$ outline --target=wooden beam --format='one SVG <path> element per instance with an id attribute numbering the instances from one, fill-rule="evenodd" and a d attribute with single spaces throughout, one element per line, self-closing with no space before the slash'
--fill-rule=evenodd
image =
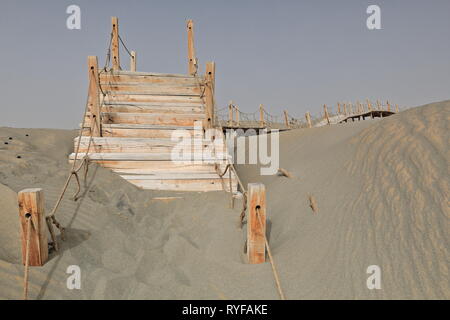
<path id="1" fill-rule="evenodd" d="M 389 107 L 391 107 L 389 101 L 386 101 L 387 109 L 387 111 L 391 112 L 390 111 L 391 108 Z"/>
<path id="2" fill-rule="evenodd" d="M 130 62 L 130 71 L 132 72 L 136 72 L 136 53 L 135 51 L 131 51 Z"/>
<path id="3" fill-rule="evenodd" d="M 308 128 L 312 128 L 311 117 L 309 112 L 306 112 L 305 116 L 307 124 L 308 124 Z"/>
<path id="4" fill-rule="evenodd" d="M 48 261 L 48 248 L 47 233 L 45 219 L 45 207 L 43 190 L 39 188 L 34 188 L 32 189 L 25 189 L 19 192 L 18 194 L 19 216 L 21 228 L 22 256 L 23 265 L 25 264 L 26 258 L 26 251 L 28 232 L 30 232 L 29 239 L 29 266 L 42 266 Z M 31 222 L 28 229 L 27 227 L 29 218 Z"/>
<path id="5" fill-rule="evenodd" d="M 112 40 L 111 44 L 112 56 L 112 60 L 113 70 L 116 71 L 120 70 L 119 46 L 119 30 L 118 19 L 117 17 L 113 17 L 111 18 L 112 28 Z"/>
<path id="6" fill-rule="evenodd" d="M 285 109 L 284 112 L 285 124 L 287 128 L 290 128 L 289 122 L 288 113 Z"/>
<path id="7" fill-rule="evenodd" d="M 339 102 L 337 104 L 338 111 L 337 109 L 338 115 L 342 114 L 341 113 L 341 106 Z"/>
<path id="8" fill-rule="evenodd" d="M 214 125 L 214 103 L 215 81 L 215 62 L 207 62 L 206 65 L 205 83 L 206 89 L 205 87 L 206 117 L 206 128 L 212 128 Z"/>
<path id="9" fill-rule="evenodd" d="M 265 263 L 265 252 L 266 216 L 266 196 L 264 183 L 248 183 L 248 193 L 247 206 L 248 210 L 247 231 L 247 252 L 248 262 L 251 264 Z"/>
<path id="10" fill-rule="evenodd" d="M 347 103 L 344 103 L 344 113 L 346 117 L 348 115 L 347 110 Z"/>
<path id="11" fill-rule="evenodd" d="M 330 121 L 329 116 L 327 109 L 327 107 L 324 103 L 323 109 L 324 107 L 324 116 L 327 121 L 327 124 L 330 125 Z"/>
<path id="12" fill-rule="evenodd" d="M 240 125 L 239 121 L 240 123 L 239 107 L 238 106 L 234 106 L 235 112 L 236 125 L 238 126 Z"/>
<path id="13" fill-rule="evenodd" d="M 259 107 L 260 115 L 260 126 L 263 127 L 264 127 L 265 123 L 264 118 L 264 108 L 262 104 L 261 103 Z"/>
<path id="14" fill-rule="evenodd" d="M 196 53 L 195 55 L 194 36 L 194 25 L 193 20 L 188 20 L 187 23 L 188 43 L 188 71 L 190 75 L 194 75 L 197 74 L 198 67 L 197 62 Z"/>
<path id="15" fill-rule="evenodd" d="M 88 104 L 88 109 L 90 113 L 91 123 L 92 135 L 97 137 L 102 135 L 101 122 L 101 114 L 99 98 L 99 90 L 98 67 L 98 60 L 96 56 L 88 56 L 88 71 L 89 81 Z"/>

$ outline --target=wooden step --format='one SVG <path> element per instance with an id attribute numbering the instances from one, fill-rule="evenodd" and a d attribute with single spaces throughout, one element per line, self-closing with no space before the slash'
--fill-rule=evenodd
<path id="1" fill-rule="evenodd" d="M 112 84 L 110 83 L 100 83 L 101 91 L 105 93 L 118 94 L 138 94 L 168 96 L 200 96 L 203 90 L 199 85 L 151 85 L 135 83 Z"/>
<path id="2" fill-rule="evenodd" d="M 176 115 L 181 114 L 191 114 L 204 115 L 205 113 L 204 107 L 201 105 L 195 106 L 177 106 L 174 104 L 161 105 L 161 104 L 152 105 L 146 104 L 141 105 L 131 104 L 108 104 L 102 106 L 102 112 L 111 112 L 115 113 L 119 112 L 136 113 L 145 113 L 168 114 L 172 114 Z"/>
<path id="3" fill-rule="evenodd" d="M 173 160 L 172 161 L 173 157 L 172 153 L 97 153 L 89 152 L 87 157 L 91 160 L 95 160 L 132 161 L 169 161 L 188 164 L 194 163 L 198 158 L 199 164 L 203 163 L 207 164 L 226 159 L 230 159 L 230 155 L 223 153 L 217 153 L 214 155 L 205 155 L 197 153 L 191 153 L 190 155 L 186 155 L 190 158 L 177 161 Z M 78 152 L 78 159 L 83 158 L 86 154 L 82 152 Z M 75 157 L 75 153 L 69 154 L 69 160 L 73 160 Z"/>
<path id="4" fill-rule="evenodd" d="M 170 76 L 158 74 L 133 73 L 131 74 L 118 74 L 102 73 L 99 78 L 101 83 L 114 83 L 118 84 L 125 83 L 155 84 L 168 85 L 204 85 L 204 78 L 202 77 L 183 76 Z"/>
<path id="5" fill-rule="evenodd" d="M 203 151 L 215 150 L 222 153 L 225 151 L 225 146 L 222 140 L 217 140 L 213 142 L 203 139 L 188 139 L 188 141 L 181 140 L 179 141 L 173 141 L 169 139 L 130 138 L 104 137 L 89 137 L 85 136 L 80 139 L 79 152 L 87 152 L 89 147 L 89 152 L 101 153 L 114 152 L 137 153 L 168 153 L 176 147 L 190 148 L 193 151 L 195 147 Z M 77 149 L 79 137 L 74 139 L 74 149 Z"/>
<path id="6" fill-rule="evenodd" d="M 129 93 L 111 94 L 107 93 L 103 98 L 103 94 L 99 94 L 100 102 L 107 104 L 118 102 L 126 103 L 131 104 L 138 102 L 153 103 L 179 103 L 190 104 L 194 105 L 203 104 L 203 99 L 199 96 L 183 96 L 165 95 L 137 94 Z"/>
<path id="7" fill-rule="evenodd" d="M 228 191 L 229 189 L 229 179 L 215 179 L 184 180 L 127 180 L 131 183 L 135 184 L 135 185 L 144 189 L 160 190 L 173 191 L 191 191 L 198 192 L 219 191 L 223 190 Z M 232 184 L 233 190 L 236 190 L 237 184 L 233 182 Z"/>
<path id="8" fill-rule="evenodd" d="M 185 127 L 194 126 L 195 121 L 202 121 L 206 118 L 204 114 L 185 114 L 145 113 L 109 112 L 103 112 L 101 115 L 101 120 L 103 124 L 130 124 L 155 125 L 174 126 L 178 127 L 180 126 Z M 90 127 L 91 123 L 91 118 L 90 113 L 87 113 L 85 121 L 85 127 Z"/>
<path id="9" fill-rule="evenodd" d="M 116 172 L 128 174 L 142 174 L 172 172 L 199 172 L 212 173 L 216 172 L 214 164 L 190 164 L 168 161 L 120 161 L 102 160 L 98 160 L 95 162 L 106 168 L 109 168 Z M 226 166 L 226 161 L 224 160 L 219 161 L 220 172 L 223 172 Z"/>

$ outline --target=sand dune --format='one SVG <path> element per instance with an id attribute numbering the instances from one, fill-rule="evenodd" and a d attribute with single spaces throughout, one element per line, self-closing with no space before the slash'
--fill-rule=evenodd
<path id="1" fill-rule="evenodd" d="M 448 129 L 450 110 L 450 100 L 411 109 L 385 119 L 290 131 L 281 134 L 280 166 L 288 170 L 294 177 L 260 176 L 258 166 L 237 166 L 241 179 L 246 182 L 264 182 L 267 189 L 268 237 L 279 272 L 282 286 L 288 299 L 449 299 L 449 228 Z M 67 230 L 67 241 L 62 242 L 62 252 L 58 255 L 52 252 L 49 262 L 43 268 L 32 268 L 30 274 L 30 299 L 278 299 L 269 262 L 258 266 L 245 264 L 243 249 L 245 231 L 238 228 L 239 200 L 235 209 L 228 209 L 228 195 L 222 192 L 204 193 L 170 193 L 139 190 L 106 169 L 91 165 L 84 196 L 76 202 L 70 198 L 77 188 L 72 184 L 57 216 Z M 71 151 L 75 131 L 0 128 L 0 299 L 21 299 L 23 268 L 20 261 L 16 192 L 28 187 L 42 187 L 45 191 L 47 212 L 51 210 L 68 172 L 67 156 Z M 72 264 L 79 265 L 82 272 L 82 290 L 66 289 L 67 267 Z M 368 265 L 378 265 L 382 270 L 382 290 L 369 290 L 366 285 Z M 309 207 L 308 194 L 317 199 L 318 211 L 314 214 Z M 170 195 L 182 198 L 170 201 L 160 201 L 153 198 Z"/>

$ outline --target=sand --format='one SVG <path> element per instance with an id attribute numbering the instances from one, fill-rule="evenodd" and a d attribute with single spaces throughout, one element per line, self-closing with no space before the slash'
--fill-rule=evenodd
<path id="1" fill-rule="evenodd" d="M 292 174 L 292 178 L 277 176 L 260 176 L 258 166 L 237 166 L 243 182 L 263 182 L 267 189 L 268 237 L 286 297 L 290 299 L 449 299 L 449 217 L 448 132 L 450 100 L 410 109 L 387 118 L 317 128 L 292 130 L 281 134 L 280 166 Z M 230 209 L 228 195 L 222 192 L 202 193 L 174 193 L 140 190 L 106 169 L 91 165 L 82 197 L 76 202 L 70 199 L 77 187 L 72 183 L 56 217 L 67 229 L 67 240 L 61 243 L 62 249 L 60 254 L 52 253 L 45 267 L 32 267 L 30 273 L 30 299 L 279 299 L 269 264 L 245 265 L 244 244 L 246 231 L 238 228 L 240 200 L 236 201 L 236 209 Z M 75 132 L 62 130 L 0 128 L 0 299 L 21 299 L 23 267 L 20 263 L 19 233 L 16 192 L 29 187 L 42 187 L 45 192 L 47 213 L 51 211 L 69 170 L 67 155 L 72 151 Z M 81 266 L 82 290 L 70 290 L 66 288 L 67 268 L 71 265 Z M 381 267 L 381 290 L 367 289 L 367 268 L 370 264 Z M 309 206 L 309 194 L 316 198 L 318 210 L 315 214 Z M 159 200 L 154 198 L 170 196 L 181 197 L 173 200 Z"/>

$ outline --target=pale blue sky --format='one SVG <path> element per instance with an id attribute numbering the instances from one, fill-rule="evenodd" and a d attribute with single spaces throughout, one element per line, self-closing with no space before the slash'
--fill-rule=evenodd
<path id="1" fill-rule="evenodd" d="M 79 1 L 43 0 L 39 1 L 1 0 L 0 5 L 0 56 L 1 66 L 0 89 L 1 101 L 0 126 L 24 127 L 76 128 L 82 116 L 87 90 L 86 59 L 88 55 L 99 55 L 100 65 L 104 64 L 110 29 L 110 16 L 119 16 L 120 32 L 128 47 L 138 53 L 138 71 L 187 73 L 185 20 L 190 18 L 195 20 L 196 46 L 202 73 L 206 61 L 213 60 L 217 63 L 216 93 L 218 105 L 223 107 L 231 98 L 245 111 L 255 111 L 259 103 L 263 103 L 271 114 L 280 114 L 285 108 L 294 116 L 302 116 L 308 110 L 317 115 L 324 104 L 335 105 L 337 101 L 350 101 L 383 98 L 403 106 L 413 106 L 450 98 L 450 0 L 421 1 L 413 0 L 367 1 L 363 0 L 259 1 L 254 0 L 126 1 Z M 381 7 L 382 30 L 369 31 L 366 27 L 366 7 L 374 3 Z M 71 3 L 81 6 L 82 30 L 68 30 L 66 26 L 66 9 Z M 124 67 L 128 68 L 128 59 L 122 54 Z"/>

